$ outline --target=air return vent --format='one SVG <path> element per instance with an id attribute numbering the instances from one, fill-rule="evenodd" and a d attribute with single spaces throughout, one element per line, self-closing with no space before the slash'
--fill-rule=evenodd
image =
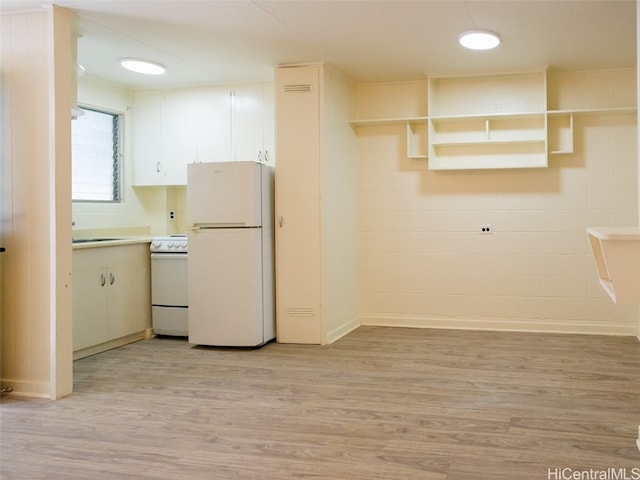
<path id="1" fill-rule="evenodd" d="M 286 315 L 290 316 L 299 317 L 314 317 L 315 315 L 313 308 L 309 307 L 286 307 Z"/>
<path id="2" fill-rule="evenodd" d="M 284 92 L 287 93 L 304 93 L 311 92 L 312 90 L 312 85 L 310 84 L 285 84 L 284 87 Z"/>

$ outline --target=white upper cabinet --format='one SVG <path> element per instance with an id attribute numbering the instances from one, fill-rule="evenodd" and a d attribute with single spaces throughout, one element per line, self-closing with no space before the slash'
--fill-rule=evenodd
<path id="1" fill-rule="evenodd" d="M 232 95 L 232 131 L 233 159 L 240 161 L 256 161 L 262 163 L 273 164 L 274 123 L 273 92 L 273 83 L 268 83 L 239 85 L 234 87 Z"/>
<path id="2" fill-rule="evenodd" d="M 227 87 L 211 87 L 168 90 L 164 91 L 143 91 L 134 93 L 134 104 L 132 116 L 134 185 L 186 185 L 187 178 L 186 165 L 190 163 L 201 162 L 223 161 L 232 158 L 230 117 L 231 113 L 230 92 Z"/>
<path id="3" fill-rule="evenodd" d="M 235 87 L 222 86 L 189 88 L 159 91 L 142 91 L 134 93 L 134 105 L 132 115 L 134 185 L 187 185 L 186 167 L 189 163 L 237 160 L 252 160 L 273 164 L 274 125 L 273 112 L 273 83 L 254 83 Z"/>
<path id="4" fill-rule="evenodd" d="M 193 113 L 199 141 L 195 162 L 215 162 L 228 161 L 232 156 L 231 121 L 231 95 L 228 87 L 218 87 L 214 88 L 203 88 L 195 91 L 198 101 L 198 106 Z"/>
<path id="5" fill-rule="evenodd" d="M 164 184 L 165 170 L 162 145 L 162 91 L 145 91 L 143 92 L 136 92 L 132 112 L 132 139 L 133 179 L 134 185 L 160 185 Z"/>
<path id="6" fill-rule="evenodd" d="M 164 172 L 163 183 L 168 185 L 177 184 L 186 184 L 186 165 L 197 160 L 198 141 L 197 122 L 194 117 L 194 112 L 197 108 L 197 104 L 192 94 L 188 91 L 182 90 L 173 93 L 164 95 L 162 107 L 162 115 L 160 120 L 162 127 L 162 149 Z"/>

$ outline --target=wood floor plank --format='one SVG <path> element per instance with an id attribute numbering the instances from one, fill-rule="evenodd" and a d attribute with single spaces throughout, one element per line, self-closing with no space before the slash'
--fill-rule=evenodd
<path id="1" fill-rule="evenodd" d="M 640 415 L 640 345 L 636 338 L 362 327 L 329 347 L 270 344 L 260 349 L 221 349 L 192 346 L 180 339 L 153 338 L 74 362 L 74 393 L 60 402 L 4 396 L 0 404 L 0 476 L 3 480 L 44 479 L 252 479 L 457 480 L 546 479 L 548 468 L 640 468 L 640 455 L 635 446 Z"/>

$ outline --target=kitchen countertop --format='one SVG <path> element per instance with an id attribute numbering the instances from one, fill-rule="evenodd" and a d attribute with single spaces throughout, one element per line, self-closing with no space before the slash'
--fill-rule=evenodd
<path id="1" fill-rule="evenodd" d="M 114 246 L 126 245 L 130 244 L 151 243 L 152 237 L 148 236 L 141 236 L 139 237 L 103 237 L 92 239 L 78 239 L 82 241 L 75 243 L 75 241 L 72 245 L 73 250 Z"/>
<path id="2" fill-rule="evenodd" d="M 589 227 L 587 230 L 588 234 L 602 240 L 633 240 L 635 241 L 640 240 L 640 227 Z"/>

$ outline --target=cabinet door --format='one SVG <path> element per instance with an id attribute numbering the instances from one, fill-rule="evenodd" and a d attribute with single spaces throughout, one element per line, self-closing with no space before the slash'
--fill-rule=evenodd
<path id="1" fill-rule="evenodd" d="M 275 140 L 274 135 L 274 98 L 273 83 L 269 82 L 264 83 L 248 84 L 235 87 L 233 96 L 232 119 L 232 132 L 234 159 L 239 161 L 248 160 L 274 165 L 274 146 Z"/>
<path id="2" fill-rule="evenodd" d="M 162 103 L 163 97 L 162 92 L 135 92 L 132 114 L 132 145 L 133 185 L 160 185 L 164 184 L 165 169 L 163 156 L 162 133 Z"/>
<path id="3" fill-rule="evenodd" d="M 231 102 L 230 89 L 226 87 L 215 87 L 201 90 L 198 94 L 200 105 L 194 114 L 197 125 L 197 163 L 229 161 L 233 159 L 232 152 L 231 127 Z"/>
<path id="4" fill-rule="evenodd" d="M 279 69 L 276 73 L 278 125 L 276 141 L 278 152 L 278 166 L 275 177 L 276 193 L 276 254 L 277 336 L 280 343 L 322 343 L 321 280 L 320 257 L 321 222 L 320 213 L 320 119 L 319 72 L 316 66 Z"/>
<path id="5" fill-rule="evenodd" d="M 197 111 L 203 108 L 198 101 L 197 92 L 192 89 L 170 91 L 164 95 L 162 113 L 162 134 L 163 140 L 162 162 L 165 168 L 165 185 L 186 185 L 187 178 L 186 167 L 187 163 L 194 163 L 198 158 L 198 126 Z"/>
<path id="6" fill-rule="evenodd" d="M 108 336 L 110 340 L 143 331 L 150 326 L 149 323 L 151 303 L 150 294 L 150 277 L 147 259 L 140 261 L 118 265 L 113 265 L 109 268 L 107 280 L 108 290 Z"/>
<path id="7" fill-rule="evenodd" d="M 263 142 L 263 114 L 262 83 L 255 83 L 253 84 L 240 85 L 234 88 L 232 114 L 232 135 L 234 154 L 234 159 L 238 161 L 264 161 Z"/>
<path id="8" fill-rule="evenodd" d="M 78 270 L 74 269 L 73 276 L 73 351 L 79 350 L 108 341 L 107 322 L 107 268 L 90 268 Z"/>
<path id="9" fill-rule="evenodd" d="M 264 162 L 270 165 L 275 165 L 275 120 L 274 116 L 275 112 L 274 107 L 274 85 L 270 82 L 266 82 L 262 84 L 262 100 L 263 110 L 262 114 L 263 122 L 263 138 Z"/>

